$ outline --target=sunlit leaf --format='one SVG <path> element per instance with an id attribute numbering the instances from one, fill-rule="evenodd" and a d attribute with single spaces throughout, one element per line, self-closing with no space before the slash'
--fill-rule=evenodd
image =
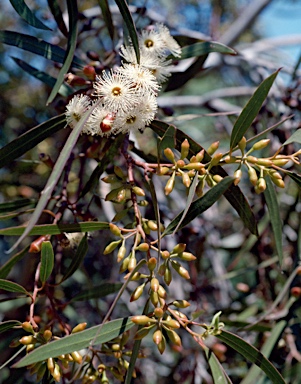
<path id="1" fill-rule="evenodd" d="M 42 243 L 41 250 L 41 254 L 40 275 L 40 279 L 42 283 L 46 282 L 47 278 L 48 279 L 52 272 L 54 265 L 54 253 L 52 245 L 50 241 L 45 241 Z"/>
<path id="2" fill-rule="evenodd" d="M 301 144 L 301 129 L 299 129 L 293 133 L 283 144 L 283 146 L 287 145 L 294 142 Z"/>
<path id="3" fill-rule="evenodd" d="M 60 63 L 64 63 L 66 51 L 59 47 L 32 36 L 11 31 L 0 31 L 0 42 L 6 44 L 18 47 L 19 48 L 36 54 L 44 57 L 47 59 Z M 72 63 L 73 66 L 81 69 L 85 64 L 84 62 L 76 57 L 74 57 Z"/>
<path id="4" fill-rule="evenodd" d="M 11 212 L 21 208 L 35 204 L 35 200 L 26 198 L 22 199 L 19 199 L 14 201 L 2 203 L 0 203 L 0 213 Z"/>
<path id="5" fill-rule="evenodd" d="M 14 8 L 21 17 L 30 25 L 36 28 L 46 30 L 52 30 L 48 27 L 38 19 L 26 4 L 23 0 L 10 0 L 11 3 Z"/>
<path id="6" fill-rule="evenodd" d="M 264 193 L 265 200 L 268 208 L 271 224 L 273 230 L 275 243 L 280 265 L 282 264 L 283 258 L 282 234 L 282 221 L 280 215 L 280 210 L 278 202 L 278 198 L 273 184 L 269 176 L 265 177 L 266 183 L 266 189 Z"/>
<path id="7" fill-rule="evenodd" d="M 231 333 L 227 331 L 222 331 L 221 334 L 215 336 L 228 345 L 239 353 L 243 356 L 248 360 L 257 365 L 268 377 L 274 384 L 285 384 L 284 379 L 271 362 L 258 350 L 253 346 L 238 336 Z"/>
<path id="8" fill-rule="evenodd" d="M 54 86 L 49 96 L 46 105 L 52 102 L 57 94 L 64 80 L 64 76 L 68 71 L 71 65 L 73 59 L 77 41 L 77 20 L 78 16 L 77 1 L 71 0 L 67 0 L 67 6 L 69 21 L 69 26 L 68 41 L 66 55 L 62 68 L 60 70 L 58 77 Z"/>
<path id="9" fill-rule="evenodd" d="M 6 278 L 9 273 L 15 264 L 24 257 L 27 253 L 29 249 L 29 246 L 11 257 L 5 264 L 0 267 L 0 278 L 2 279 Z"/>
<path id="10" fill-rule="evenodd" d="M 202 56 L 214 52 L 216 52 L 225 54 L 236 55 L 237 53 L 235 50 L 221 43 L 215 42 L 197 42 L 197 43 L 190 45 L 182 47 L 181 57 L 176 60 L 188 59 L 187 58 Z"/>
<path id="11" fill-rule="evenodd" d="M 68 36 L 68 31 L 64 21 L 62 12 L 59 5 L 58 0 L 47 0 L 48 5 L 56 22 L 59 29 L 62 33 L 64 36 Z"/>
<path id="12" fill-rule="evenodd" d="M 25 294 L 30 296 L 30 295 L 25 288 L 18 284 L 8 280 L 2 279 L 0 279 L 0 289 L 10 292 L 19 293 Z"/>
<path id="13" fill-rule="evenodd" d="M 96 299 L 101 298 L 113 293 L 117 292 L 122 287 L 122 283 L 111 283 L 107 282 L 87 290 L 82 291 L 72 298 L 71 301 L 84 301 L 92 299 Z"/>
<path id="14" fill-rule="evenodd" d="M 224 193 L 229 187 L 233 183 L 234 179 L 233 177 L 227 176 L 212 188 L 203 196 L 192 203 L 186 213 L 185 217 L 182 220 L 183 212 L 182 212 L 175 217 L 170 223 L 163 233 L 163 236 L 167 235 L 173 232 L 176 228 L 180 229 L 188 224 L 199 215 L 205 211 L 213 205 Z M 181 224 L 179 226 L 178 224 L 181 220 Z"/>
<path id="15" fill-rule="evenodd" d="M 21 322 L 20 322 L 16 320 L 9 320 L 0 323 L 0 333 L 2 333 L 12 328 L 17 326 L 21 326 Z"/>
<path id="16" fill-rule="evenodd" d="M 61 223 L 55 224 L 47 224 L 37 225 L 32 228 L 28 235 L 53 235 L 65 233 L 85 232 L 89 232 L 98 230 L 103 229 L 109 229 L 109 223 L 105 222 L 90 221 L 84 222 L 65 224 Z M 23 234 L 26 228 L 25 226 L 18 226 L 2 229 L 0 229 L 0 235 L 13 236 L 19 236 Z"/>
<path id="17" fill-rule="evenodd" d="M 260 84 L 238 117 L 233 127 L 230 140 L 230 149 L 232 149 L 237 145 L 251 125 L 253 121 L 258 114 L 262 105 L 268 94 L 278 74 L 279 70 L 277 70 Z"/>
<path id="18" fill-rule="evenodd" d="M 104 324 L 96 326 L 51 342 L 35 349 L 13 366 L 16 368 L 24 367 L 47 359 L 50 357 L 56 357 L 60 355 L 69 353 L 89 347 L 93 341 L 93 345 L 101 344 L 109 341 L 117 337 L 135 325 L 128 317 L 111 321 Z"/>
<path id="19" fill-rule="evenodd" d="M 108 0 L 98 0 L 98 3 L 101 9 L 102 14 L 104 21 L 109 33 L 111 39 L 113 42 L 114 38 L 115 30 L 112 18 L 111 12 L 109 7 Z"/>
<path id="20" fill-rule="evenodd" d="M 0 150 L 0 168 L 9 164 L 17 158 L 21 156 L 34 147 L 42 141 L 51 135 L 63 128 L 66 124 L 65 119 L 65 115 L 59 115 L 35 127 L 21 135 L 17 138 L 2 148 Z"/>

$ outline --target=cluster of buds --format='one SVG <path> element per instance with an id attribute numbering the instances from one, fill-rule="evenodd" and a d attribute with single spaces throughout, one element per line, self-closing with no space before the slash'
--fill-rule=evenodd
<path id="1" fill-rule="evenodd" d="M 40 381 L 46 375 L 50 374 L 56 382 L 60 382 L 63 372 L 70 370 L 69 365 L 75 363 L 82 364 L 83 360 L 81 354 L 77 351 L 73 351 L 73 352 L 59 356 L 55 358 L 49 358 L 44 361 L 35 363 L 27 367 L 32 375 L 36 374 L 37 381 Z M 31 335 L 27 335 L 18 340 L 13 340 L 10 346 L 15 347 L 21 344 L 26 346 L 26 352 L 29 353 L 37 347 L 41 345 L 49 343 L 51 341 L 60 339 L 59 337 L 53 336 L 52 331 L 48 329 L 36 332 L 30 322 L 22 322 L 22 328 Z M 84 330 L 87 324 L 85 323 L 81 323 L 74 327 L 71 333 L 76 333 Z"/>
<path id="2" fill-rule="evenodd" d="M 215 153 L 219 146 L 219 142 L 212 143 L 206 152 L 213 157 L 209 162 L 204 162 L 205 150 L 202 150 L 188 159 L 190 147 L 189 141 L 186 138 L 181 145 L 181 151 L 180 158 L 177 160 L 171 148 L 165 148 L 164 153 L 165 157 L 173 164 L 160 167 L 159 172 L 160 175 L 171 175 L 165 186 L 165 194 L 168 195 L 173 191 L 175 184 L 175 180 L 176 176 L 181 177 L 183 185 L 188 189 L 191 185 L 192 181 L 196 176 L 198 179 L 198 183 L 195 191 L 198 197 L 202 197 L 204 188 L 206 184 L 211 187 L 217 184 L 222 178 L 220 175 L 212 175 L 210 171 L 212 167 L 218 165 L 223 155 L 222 153 Z"/>

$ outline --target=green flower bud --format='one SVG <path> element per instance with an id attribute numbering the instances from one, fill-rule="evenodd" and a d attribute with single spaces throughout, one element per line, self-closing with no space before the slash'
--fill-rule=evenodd
<path id="1" fill-rule="evenodd" d="M 170 269 L 169 266 L 166 266 L 164 274 L 164 279 L 165 283 L 169 286 L 172 280 L 172 274 Z"/>
<path id="2" fill-rule="evenodd" d="M 170 148 L 166 148 L 165 150 L 164 148 L 164 152 L 165 156 L 170 162 L 175 163 L 175 158 L 174 154 Z"/>
<path id="3" fill-rule="evenodd" d="M 227 164 L 230 164 L 235 163 L 237 159 L 236 158 L 236 157 L 228 155 L 224 158 L 224 162 Z"/>
<path id="4" fill-rule="evenodd" d="M 180 159 L 180 161 L 179 159 L 176 163 L 176 167 L 177 169 L 182 168 L 185 166 L 185 162 L 184 161 Z"/>
<path id="5" fill-rule="evenodd" d="M 27 321 L 28 322 L 23 322 L 22 324 L 22 328 L 27 332 L 34 333 L 34 331 L 31 323 Z"/>
<path id="6" fill-rule="evenodd" d="M 166 292 L 162 285 L 159 285 L 158 291 L 157 292 L 160 298 L 161 298 L 165 299 L 166 297 Z"/>
<path id="7" fill-rule="evenodd" d="M 188 301 L 184 300 L 174 300 L 172 304 L 178 308 L 186 308 L 191 305 L 190 304 Z"/>
<path id="8" fill-rule="evenodd" d="M 122 180 L 126 178 L 126 174 L 125 176 L 122 170 L 119 166 L 114 166 L 114 172 L 117 176 L 118 178 L 122 179 Z"/>
<path id="9" fill-rule="evenodd" d="M 219 164 L 220 161 L 223 156 L 223 153 L 219 153 L 221 152 L 214 154 L 211 160 L 210 164 L 211 166 L 215 166 Z"/>
<path id="10" fill-rule="evenodd" d="M 56 362 L 55 365 L 54 370 L 51 374 L 56 382 L 60 382 L 61 378 L 61 371 L 59 366 Z"/>
<path id="11" fill-rule="evenodd" d="M 181 266 L 181 264 L 173 260 L 172 259 L 171 264 L 172 266 L 178 274 L 182 277 L 186 279 L 190 279 L 190 276 L 188 272 L 185 268 Z"/>
<path id="12" fill-rule="evenodd" d="M 111 174 L 113 175 L 109 175 L 102 178 L 101 180 L 106 183 L 110 184 L 115 183 L 119 181 L 121 181 L 115 176 L 117 175 Z"/>
<path id="13" fill-rule="evenodd" d="M 243 170 L 239 169 L 234 172 L 234 176 L 235 180 L 234 181 L 234 185 L 237 185 L 240 181 L 242 177 L 242 171 Z"/>
<path id="14" fill-rule="evenodd" d="M 219 146 L 219 141 L 215 141 L 217 142 L 212 143 L 207 150 L 207 152 L 210 156 L 213 155 L 218 148 Z"/>
<path id="15" fill-rule="evenodd" d="M 168 259 L 170 257 L 170 253 L 166 250 L 165 250 L 161 252 L 161 255 L 164 260 Z"/>
<path id="16" fill-rule="evenodd" d="M 46 342 L 49 342 L 51 340 L 52 336 L 52 332 L 49 330 L 45 330 L 43 334 L 43 337 Z"/>
<path id="17" fill-rule="evenodd" d="M 154 313 L 155 317 L 159 319 L 161 319 L 163 317 L 164 313 L 163 309 L 161 308 L 155 308 Z"/>
<path id="18" fill-rule="evenodd" d="M 172 191 L 174 187 L 175 183 L 175 173 L 174 171 L 172 175 L 169 179 L 166 184 L 165 189 L 165 194 L 166 196 L 170 194 Z"/>
<path id="19" fill-rule="evenodd" d="M 124 244 L 124 242 L 119 249 L 117 255 L 117 262 L 119 263 L 124 257 L 126 253 L 126 248 Z"/>
<path id="20" fill-rule="evenodd" d="M 153 340 L 156 345 L 159 345 L 161 343 L 163 336 L 162 331 L 158 329 L 158 330 L 155 331 L 153 335 Z"/>
<path id="21" fill-rule="evenodd" d="M 136 260 L 135 256 L 132 255 L 129 259 L 128 267 L 127 268 L 130 272 L 135 268 L 137 264 L 137 260 Z"/>
<path id="22" fill-rule="evenodd" d="M 189 153 L 190 144 L 189 143 L 187 139 L 186 139 L 182 142 L 181 147 L 181 159 L 183 159 L 187 158 L 187 157 Z"/>
<path id="23" fill-rule="evenodd" d="M 159 268 L 158 273 L 160 276 L 164 276 L 166 268 L 166 264 L 161 264 Z"/>
<path id="24" fill-rule="evenodd" d="M 160 167 L 159 171 L 159 175 L 167 175 L 165 174 L 169 173 L 170 169 L 171 168 L 165 167 Z"/>
<path id="25" fill-rule="evenodd" d="M 264 158 L 258 158 L 257 162 L 257 166 L 258 165 L 269 167 L 273 165 L 273 164 L 272 160 Z"/>
<path id="26" fill-rule="evenodd" d="M 201 151 L 196 154 L 196 162 L 202 162 L 202 161 L 204 157 L 205 152 L 203 148 Z"/>
<path id="27" fill-rule="evenodd" d="M 192 162 L 188 164 L 186 164 L 183 168 L 185 169 L 199 171 L 204 169 L 205 167 L 205 165 L 203 163 L 199 162 Z"/>
<path id="28" fill-rule="evenodd" d="M 160 353 L 161 354 L 163 354 L 164 350 L 165 352 L 166 344 L 166 340 L 164 336 L 165 335 L 162 335 L 162 339 L 160 343 L 157 346 Z"/>
<path id="29" fill-rule="evenodd" d="M 145 193 L 143 189 L 137 186 L 136 186 L 132 187 L 132 189 L 133 193 L 137 195 L 138 196 L 145 196 Z"/>
<path id="30" fill-rule="evenodd" d="M 284 159 L 283 157 L 283 159 L 279 158 L 280 159 L 275 158 L 277 159 L 273 159 L 272 162 L 275 165 L 281 167 L 287 164 L 289 160 L 288 159 Z"/>
<path id="31" fill-rule="evenodd" d="M 155 257 L 151 257 L 148 261 L 148 268 L 151 272 L 155 270 L 154 269 L 156 268 L 157 263 L 157 259 Z"/>
<path id="32" fill-rule="evenodd" d="M 147 327 L 144 327 L 138 331 L 137 332 L 134 337 L 135 340 L 140 340 L 144 338 L 144 337 L 148 335 L 149 331 L 156 325 L 154 324 L 151 325 Z"/>
<path id="33" fill-rule="evenodd" d="M 126 189 L 121 189 L 117 194 L 116 199 L 115 197 L 115 202 L 120 203 L 122 203 L 126 198 Z"/>
<path id="34" fill-rule="evenodd" d="M 103 254 L 106 255 L 114 251 L 117 247 L 122 241 L 123 240 L 117 240 L 119 241 L 114 241 L 109 244 L 109 246 L 108 244 L 104 250 Z"/>
<path id="35" fill-rule="evenodd" d="M 119 236 L 121 235 L 121 231 L 118 226 L 112 223 L 110 223 L 109 226 L 110 226 L 110 230 L 115 236 Z"/>
<path id="36" fill-rule="evenodd" d="M 82 357 L 78 351 L 75 351 L 70 353 L 74 361 L 78 363 L 79 364 L 83 363 L 82 362 Z"/>
<path id="37" fill-rule="evenodd" d="M 145 286 L 145 283 L 142 284 L 135 289 L 132 294 L 130 300 L 130 302 L 138 300 L 142 294 Z"/>
<path id="38" fill-rule="evenodd" d="M 260 193 L 264 192 L 266 188 L 266 182 L 264 178 L 259 178 L 256 186 L 257 187 L 255 191 L 259 194 Z"/>
<path id="39" fill-rule="evenodd" d="M 178 254 L 178 256 L 181 260 L 188 261 L 192 261 L 196 259 L 196 258 L 192 253 L 186 252 L 181 252 L 183 253 Z"/>
<path id="40" fill-rule="evenodd" d="M 248 173 L 250 181 L 254 187 L 255 186 L 257 185 L 258 178 L 256 170 L 254 168 L 250 167 L 248 170 Z"/>
<path id="41" fill-rule="evenodd" d="M 173 319 L 168 319 L 170 320 L 164 320 L 163 322 L 166 326 L 171 328 L 178 329 L 180 328 L 180 323 L 177 321 Z"/>
<path id="42" fill-rule="evenodd" d="M 150 286 L 152 291 L 157 292 L 159 288 L 160 285 L 158 279 L 156 278 L 152 278 L 151 281 Z"/>
<path id="43" fill-rule="evenodd" d="M 168 337 L 172 343 L 180 347 L 182 346 L 180 345 L 182 345 L 180 336 L 174 331 L 172 330 L 166 329 Z"/>
<path id="44" fill-rule="evenodd" d="M 241 152 L 244 153 L 244 151 L 246 147 L 246 138 L 244 135 L 243 138 L 239 141 L 238 146 Z"/>
<path id="45" fill-rule="evenodd" d="M 274 178 L 272 176 L 272 180 L 275 185 L 281 188 L 284 188 L 285 186 L 285 184 L 283 180 L 282 179 Z"/>
<path id="46" fill-rule="evenodd" d="M 171 253 L 174 254 L 176 254 L 184 252 L 186 248 L 186 244 L 182 243 L 180 243 L 176 245 L 173 249 Z"/>
<path id="47" fill-rule="evenodd" d="M 71 331 L 72 334 L 77 333 L 82 331 L 86 328 L 87 324 L 86 322 L 82 322 L 84 323 L 80 323 L 72 329 L 72 333 Z"/>
<path id="48" fill-rule="evenodd" d="M 55 364 L 54 359 L 52 358 L 48 358 L 47 361 L 47 367 L 50 373 L 52 374 L 54 372 Z"/>
<path id="49" fill-rule="evenodd" d="M 136 316 L 131 317 L 131 321 L 138 325 L 145 325 L 149 323 L 155 323 L 158 321 L 145 315 L 138 315 Z"/>
<path id="50" fill-rule="evenodd" d="M 129 259 L 129 255 L 128 257 L 124 259 L 120 267 L 120 268 L 119 272 L 121 273 L 125 272 L 128 268 L 130 257 Z"/>
<path id="51" fill-rule="evenodd" d="M 34 336 L 23 336 L 19 341 L 20 343 L 24 345 L 29 345 L 34 344 L 38 341 L 37 340 Z"/>
<path id="52" fill-rule="evenodd" d="M 191 184 L 191 180 L 187 173 L 184 172 L 182 175 L 182 179 L 183 185 L 187 188 L 189 188 Z"/>
<path id="53" fill-rule="evenodd" d="M 256 143 L 252 146 L 252 150 L 259 150 L 264 148 L 269 144 L 270 140 L 271 139 L 265 139 L 261 140 Z"/>
<path id="54" fill-rule="evenodd" d="M 152 220 L 148 220 L 147 223 L 148 226 L 151 231 L 156 231 L 158 230 L 158 226 L 156 222 Z"/>
<path id="55" fill-rule="evenodd" d="M 150 299 L 152 303 L 155 307 L 158 305 L 159 301 L 159 297 L 157 292 L 151 291 L 150 294 Z"/>
<path id="56" fill-rule="evenodd" d="M 215 182 L 218 183 L 222 180 L 223 180 L 223 177 L 217 174 L 214 174 L 216 175 L 212 175 L 214 176 L 212 177 Z"/>

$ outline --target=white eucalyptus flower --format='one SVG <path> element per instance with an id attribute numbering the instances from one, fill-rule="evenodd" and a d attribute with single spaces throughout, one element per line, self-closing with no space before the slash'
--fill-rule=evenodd
<path id="1" fill-rule="evenodd" d="M 135 85 L 137 92 L 141 90 L 142 94 L 151 92 L 152 93 L 157 93 L 160 87 L 155 77 L 150 70 L 146 68 L 141 65 L 135 64 L 122 64 L 124 65 L 117 70 L 123 77 L 132 79 L 132 80 Z"/>
<path id="2" fill-rule="evenodd" d="M 77 124 L 88 109 L 90 108 L 91 102 L 90 98 L 86 95 L 80 94 L 82 95 L 75 95 L 70 101 L 66 107 L 66 112 L 65 112 L 67 124 L 72 128 Z"/>
<path id="3" fill-rule="evenodd" d="M 112 135 L 113 123 L 115 119 L 115 114 L 113 114 L 106 108 L 100 105 L 94 109 L 89 118 L 87 123 L 84 128 L 83 133 L 91 135 L 108 136 Z"/>

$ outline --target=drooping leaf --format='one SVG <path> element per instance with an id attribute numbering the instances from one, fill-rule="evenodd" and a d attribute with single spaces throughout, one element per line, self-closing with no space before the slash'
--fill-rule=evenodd
<path id="1" fill-rule="evenodd" d="M 291 179 L 295 181 L 295 183 L 299 186 L 297 187 L 301 188 L 301 175 L 298 174 L 290 171 L 286 171 L 286 173 Z"/>
<path id="2" fill-rule="evenodd" d="M 283 144 L 283 146 L 287 145 L 294 142 L 301 144 L 301 129 L 299 129 L 293 133 Z"/>
<path id="3" fill-rule="evenodd" d="M 136 28 L 131 14 L 128 6 L 126 0 L 115 0 L 116 3 L 120 11 L 122 17 L 127 28 L 133 47 L 134 48 L 137 60 L 137 63 L 140 63 L 140 53 L 138 39 Z"/>
<path id="4" fill-rule="evenodd" d="M 26 4 L 23 0 L 10 0 L 11 3 L 14 8 L 17 12 L 22 18 L 24 20 L 30 25 L 36 28 L 46 30 L 52 30 L 48 27 L 38 19 Z"/>
<path id="5" fill-rule="evenodd" d="M 182 47 L 181 57 L 176 60 L 188 59 L 187 58 L 203 56 L 208 54 L 214 52 L 225 54 L 236 55 L 237 53 L 235 50 L 221 43 L 215 42 L 213 41 L 209 42 L 198 42 L 197 43 Z"/>
<path id="6" fill-rule="evenodd" d="M 18 66 L 28 73 L 32 76 L 36 78 L 52 88 L 55 84 L 56 83 L 56 79 L 48 74 L 33 67 L 22 60 L 18 58 L 12 57 Z M 71 95 L 75 91 L 67 84 L 62 84 L 58 92 L 61 95 L 66 97 Z"/>
<path id="7" fill-rule="evenodd" d="M 64 63 L 65 56 L 66 52 L 61 48 L 57 46 L 51 44 L 45 41 L 32 36 L 11 31 L 0 31 L 0 42 L 6 44 L 18 47 L 19 48 L 36 54 L 44 57 L 47 59 L 60 63 Z M 85 64 L 83 61 L 76 57 L 74 57 L 72 63 L 73 66 L 82 69 Z"/>
<path id="8" fill-rule="evenodd" d="M 77 20 L 78 16 L 77 1 L 71 0 L 67 0 L 67 6 L 69 21 L 69 26 L 68 41 L 66 55 L 62 68 L 60 70 L 58 77 L 54 86 L 49 96 L 46 105 L 52 102 L 57 94 L 64 80 L 64 76 L 68 71 L 71 65 L 73 58 L 76 46 L 77 40 Z"/>
<path id="9" fill-rule="evenodd" d="M 10 320 L 2 322 L 0 324 L 0 333 L 2 333 L 16 326 L 21 326 L 21 322 L 20 322 L 16 320 Z"/>
<path id="10" fill-rule="evenodd" d="M 266 183 L 266 189 L 264 193 L 265 200 L 268 208 L 271 224 L 273 230 L 275 243 L 280 265 L 282 265 L 283 257 L 282 234 L 282 221 L 280 215 L 280 211 L 278 203 L 278 198 L 273 184 L 269 176 L 265 177 Z"/>
<path id="11" fill-rule="evenodd" d="M 109 33 L 111 39 L 113 42 L 114 38 L 115 30 L 112 18 L 111 12 L 109 7 L 108 0 L 98 0 L 98 3 L 101 9 L 102 14 L 104 21 Z"/>
<path id="12" fill-rule="evenodd" d="M 122 283 L 111 283 L 107 282 L 109 283 L 104 283 L 87 290 L 82 291 L 75 296 L 71 299 L 71 302 L 76 301 L 84 301 L 92 299 L 96 299 L 107 296 L 108 295 L 116 292 L 122 287 Z"/>
<path id="13" fill-rule="evenodd" d="M 52 245 L 50 241 L 45 241 L 42 243 L 41 250 L 41 256 L 40 275 L 40 279 L 42 283 L 46 282 L 47 278 L 48 279 L 52 272 L 54 265 L 54 253 Z"/>
<path id="14" fill-rule="evenodd" d="M 5 279 L 15 264 L 24 257 L 27 253 L 29 249 L 29 245 L 22 250 L 16 254 L 11 257 L 5 264 L 0 267 L 0 277 L 1 279 Z"/>
<path id="15" fill-rule="evenodd" d="M 222 331 L 220 335 L 216 335 L 216 337 L 228 345 L 239 353 L 243 356 L 248 360 L 257 365 L 268 377 L 272 383 L 277 384 L 285 384 L 284 379 L 271 362 L 257 349 L 253 346 L 248 343 L 240 337 L 234 334 L 227 331 Z"/>
<path id="16" fill-rule="evenodd" d="M 88 251 L 88 248 L 87 233 L 82 239 L 76 250 L 76 252 L 70 264 L 61 281 L 62 282 L 66 280 L 73 275 L 76 270 L 78 269 L 86 255 Z"/>
<path id="17" fill-rule="evenodd" d="M 215 354 L 208 348 L 205 348 L 204 350 L 207 362 L 208 362 L 212 375 L 214 384 L 230 384 L 232 383 Z"/>
<path id="18" fill-rule="evenodd" d="M 0 213 L 11 212 L 21 208 L 35 204 L 35 200 L 26 198 L 22 199 L 19 199 L 14 201 L 3 203 L 0 204 Z"/>
<path id="19" fill-rule="evenodd" d="M 60 339 L 51 342 L 35 349 L 14 365 L 15 368 L 19 368 L 45 360 L 51 357 L 56 357 L 60 355 L 69 353 L 89 347 L 93 341 L 93 345 L 101 344 L 109 341 L 117 337 L 135 325 L 129 318 L 121 318 L 106 323 L 102 325 L 95 326 L 77 333 L 69 335 Z M 100 326 L 101 328 L 99 333 Z"/>
<path id="20" fill-rule="evenodd" d="M 0 289 L 10 292 L 19 293 L 25 294 L 30 296 L 30 295 L 25 288 L 18 284 L 8 280 L 2 279 L 0 279 Z"/>
<path id="21" fill-rule="evenodd" d="M 251 125 L 253 121 L 259 112 L 261 107 L 269 92 L 278 74 L 279 70 L 277 70 L 260 84 L 238 117 L 233 127 L 230 140 L 230 149 L 232 149 L 237 145 Z"/>
<path id="22" fill-rule="evenodd" d="M 51 135 L 63 128 L 66 124 L 65 119 L 65 115 L 62 114 L 51 119 L 33 128 L 21 135 L 17 138 L 2 148 L 0 150 L 0 168 L 9 164 L 17 158 L 21 156 L 34 147 L 42 141 Z"/>
<path id="23" fill-rule="evenodd" d="M 168 226 L 163 233 L 163 236 L 167 235 L 173 232 L 176 228 L 180 229 L 188 224 L 199 215 L 205 211 L 210 207 L 221 197 L 234 181 L 234 177 L 227 176 L 212 188 L 203 196 L 192 203 L 186 213 L 185 217 L 182 220 L 183 212 L 179 213 L 171 222 Z M 178 224 L 181 220 L 181 224 L 179 226 Z"/>
<path id="24" fill-rule="evenodd" d="M 89 232 L 98 230 L 103 229 L 109 229 L 109 223 L 105 222 L 90 221 L 84 222 L 65 224 L 57 223 L 59 224 L 47 224 L 37 225 L 32 228 L 28 235 L 55 235 L 65 233 L 85 232 Z M 25 232 L 26 227 L 22 226 L 12 227 L 8 228 L 0 229 L 0 235 L 13 236 L 20 236 Z"/>
<path id="25" fill-rule="evenodd" d="M 62 33 L 63 35 L 67 37 L 68 35 L 68 31 L 64 21 L 62 12 L 59 5 L 58 0 L 47 0 L 49 8 L 50 9 L 55 20 L 59 29 Z"/>

